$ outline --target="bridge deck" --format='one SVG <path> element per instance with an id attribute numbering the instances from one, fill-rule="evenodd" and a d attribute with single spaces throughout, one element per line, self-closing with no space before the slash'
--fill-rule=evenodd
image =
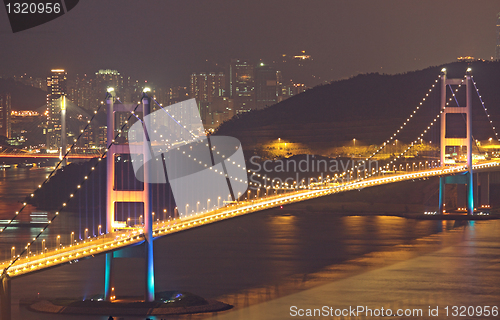
<path id="1" fill-rule="evenodd" d="M 399 174 L 395 174 L 339 184 L 322 185 L 314 189 L 300 189 L 288 193 L 264 197 L 256 200 L 241 202 L 222 208 L 190 217 L 159 222 L 153 225 L 153 236 L 156 238 L 208 224 L 238 216 L 288 204 L 299 202 L 336 193 L 397 182 L 436 176 L 451 175 L 468 171 L 465 165 L 443 169 L 438 168 Z M 100 254 L 114 251 L 144 241 L 144 236 L 141 228 L 122 230 L 88 239 L 74 245 L 28 257 L 21 257 L 6 271 L 10 277 L 16 277 L 43 270 L 80 259 L 88 258 Z M 473 170 L 478 171 L 500 167 L 500 162 L 496 161 L 474 164 Z M 0 265 L 0 273 L 10 265 L 11 261 L 3 261 Z"/>

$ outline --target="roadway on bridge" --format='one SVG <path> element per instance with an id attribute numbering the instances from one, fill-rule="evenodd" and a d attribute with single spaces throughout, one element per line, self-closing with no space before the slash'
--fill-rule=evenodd
<path id="1" fill-rule="evenodd" d="M 404 172 L 378 177 L 373 177 L 358 181 L 347 182 L 343 184 L 327 184 L 318 186 L 313 189 L 298 189 L 287 193 L 268 196 L 253 201 L 242 201 L 227 207 L 178 219 L 156 222 L 153 226 L 153 234 L 155 238 L 167 235 L 227 219 L 284 205 L 303 201 L 336 193 L 393 183 L 424 178 L 462 173 L 467 171 L 466 166 L 457 166 L 444 169 L 440 168 L 435 168 L 408 173 Z M 121 230 L 85 240 L 72 246 L 64 247 L 58 250 L 53 250 L 28 257 L 20 257 L 7 271 L 10 277 L 17 277 L 81 259 L 92 257 L 96 255 L 120 249 L 143 242 L 144 238 L 142 229 L 138 227 L 130 229 Z M 474 171 L 500 167 L 500 162 L 490 161 L 476 164 L 472 167 Z M 4 261 L 0 266 L 1 273 L 12 261 Z"/>

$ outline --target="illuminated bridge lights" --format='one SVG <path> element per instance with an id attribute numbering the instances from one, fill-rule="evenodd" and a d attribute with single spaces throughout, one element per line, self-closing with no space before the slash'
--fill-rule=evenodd
<path id="1" fill-rule="evenodd" d="M 157 224 L 153 233 L 155 237 L 183 230 L 187 230 L 203 224 L 253 212 L 277 206 L 284 203 L 292 203 L 335 193 L 367 187 L 431 176 L 440 176 L 467 171 L 467 166 L 430 169 L 429 170 L 383 177 L 371 177 L 362 182 L 356 181 L 332 187 L 327 185 L 313 190 L 294 190 L 294 194 L 273 195 L 272 200 L 266 197 L 259 199 L 254 203 L 242 202 L 227 208 L 219 209 L 199 216 L 186 219 L 172 219 L 166 228 L 164 224 Z M 80 251 L 72 251 L 65 255 L 50 259 L 50 255 L 57 254 L 55 250 L 38 255 L 20 258 L 23 263 L 12 266 L 12 271 L 8 274 L 17 275 L 67 262 L 74 257 L 90 256 L 95 252 L 107 252 L 113 248 L 126 246 L 132 243 L 142 241 L 143 229 L 125 232 L 114 235 L 113 238 L 98 238 L 104 242 L 96 245 L 93 237 L 90 241 L 74 244 L 73 248 L 84 249 Z M 473 169 L 478 169 L 498 167 L 500 163 L 496 162 L 474 164 Z M 179 222 L 183 221 L 175 226 L 169 224 Z M 64 246 L 61 250 L 67 250 Z"/>

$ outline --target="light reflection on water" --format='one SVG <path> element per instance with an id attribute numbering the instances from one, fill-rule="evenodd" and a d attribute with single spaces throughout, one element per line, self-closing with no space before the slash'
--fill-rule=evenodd
<path id="1" fill-rule="evenodd" d="M 364 270 L 411 258 L 418 254 L 434 250 L 454 241 L 442 236 L 456 228 L 454 221 L 421 221 L 385 216 L 338 216 L 328 213 L 305 212 L 289 210 L 285 207 L 229 220 L 155 240 L 155 266 L 157 290 L 177 290 L 188 291 L 210 299 L 217 298 L 240 307 L 264 301 L 358 273 Z M 103 257 L 91 259 L 21 278 L 13 281 L 13 296 L 15 300 L 22 297 L 35 298 L 39 292 L 40 297 L 74 297 L 98 293 L 103 290 Z M 1 212 L 2 219 L 17 208 L 20 195 L 30 194 L 47 172 L 43 169 L 13 169 L 9 172 L 0 172 Z M 116 286 L 118 294 L 135 295 L 143 293 L 142 278 L 143 263 L 141 259 L 118 259 L 116 265 Z M 16 241 L 23 243 L 34 235 L 35 229 L 22 227 L 10 231 L 0 237 L 2 245 L 2 257 L 10 253 L 10 245 Z M 35 314 L 14 306 L 14 319 L 76 319 L 107 319 L 107 317 L 76 316 Z M 62 215 L 59 224 L 51 226 L 47 235 L 68 234 L 75 228 L 72 214 Z M 124 319 L 145 319 L 131 317 Z"/>

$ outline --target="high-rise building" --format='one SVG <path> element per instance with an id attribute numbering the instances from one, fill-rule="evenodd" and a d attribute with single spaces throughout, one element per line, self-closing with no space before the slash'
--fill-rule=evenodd
<path id="1" fill-rule="evenodd" d="M 106 69 L 100 69 L 95 75 L 96 82 L 95 80 L 96 89 L 103 91 L 104 95 L 108 87 L 112 87 L 118 92 L 122 90 L 123 86 L 123 78 L 120 73 L 116 70 Z"/>
<path id="2" fill-rule="evenodd" d="M 173 104 L 189 99 L 189 91 L 188 87 L 178 86 L 176 87 L 172 87 L 169 89 L 168 104 L 169 105 Z"/>
<path id="3" fill-rule="evenodd" d="M 46 133 L 47 139 L 47 149 L 57 149 L 60 147 L 61 131 L 61 101 L 64 96 L 66 96 L 67 90 L 66 78 L 67 74 L 64 69 L 52 69 L 50 74 L 47 78 L 47 129 Z"/>
<path id="4" fill-rule="evenodd" d="M 123 77 L 117 70 L 107 69 L 101 69 L 95 73 L 95 77 L 93 93 L 93 103 L 95 104 L 94 109 L 105 99 L 108 88 L 112 87 L 118 95 L 124 94 L 124 81 Z"/>
<path id="5" fill-rule="evenodd" d="M 495 56 L 495 57 L 498 61 L 500 58 L 500 13 L 498 13 L 497 16 L 497 21 L 496 25 L 497 31 L 496 29 L 497 37 L 496 49 Z"/>
<path id="6" fill-rule="evenodd" d="M 195 98 L 199 102 L 206 102 L 211 103 L 217 97 L 225 96 L 226 92 L 226 83 L 225 74 L 221 72 L 217 73 L 210 72 L 212 73 L 192 73 L 190 81 L 190 94 L 191 98 Z"/>
<path id="7" fill-rule="evenodd" d="M 33 78 L 32 76 L 28 76 L 25 72 L 25 74 L 18 76 L 14 75 L 13 80 L 14 78 L 14 81 L 23 83 L 24 85 L 31 86 L 37 88 L 38 88 L 44 91 L 46 90 L 46 86 L 45 82 L 43 78 Z"/>
<path id="8" fill-rule="evenodd" d="M 200 109 L 200 113 L 202 116 L 203 122 L 206 129 L 214 129 L 224 122 L 232 118 L 235 114 L 233 99 L 226 97 L 218 97 L 212 102 L 208 108 L 208 111 L 203 115 Z"/>
<path id="9" fill-rule="evenodd" d="M 169 97 L 169 93 L 170 91 L 168 87 L 157 87 L 155 90 L 155 99 L 162 105 L 168 105 Z"/>
<path id="10" fill-rule="evenodd" d="M 2 93 L 4 94 L 0 94 L 0 135 L 4 136 L 8 138 L 11 138 L 11 97 L 10 93 Z"/>
<path id="11" fill-rule="evenodd" d="M 255 108 L 254 72 L 254 65 L 246 61 L 235 59 L 233 59 L 230 64 L 229 69 L 229 88 L 230 98 L 234 99 L 235 108 L 237 112 L 244 112 Z"/>
<path id="12" fill-rule="evenodd" d="M 82 76 L 78 74 L 74 80 L 68 80 L 67 85 L 67 95 L 69 99 L 78 106 L 83 108 L 89 111 L 93 111 L 95 108 L 95 103 L 92 98 L 93 90 L 93 84 L 95 81 L 89 77 L 86 74 Z"/>
<path id="13" fill-rule="evenodd" d="M 280 92 L 281 88 L 281 72 L 278 71 L 272 66 L 262 63 L 255 68 L 255 100 L 257 109 L 261 109 L 275 104 L 278 102 L 278 96 Z"/>
<path id="14" fill-rule="evenodd" d="M 190 97 L 196 99 L 196 100 L 201 118 L 204 123 L 209 122 L 210 115 L 212 111 L 210 105 L 219 98 L 225 96 L 226 92 L 226 78 L 224 72 L 215 73 L 211 72 L 209 73 L 192 73 L 190 81 Z"/>

